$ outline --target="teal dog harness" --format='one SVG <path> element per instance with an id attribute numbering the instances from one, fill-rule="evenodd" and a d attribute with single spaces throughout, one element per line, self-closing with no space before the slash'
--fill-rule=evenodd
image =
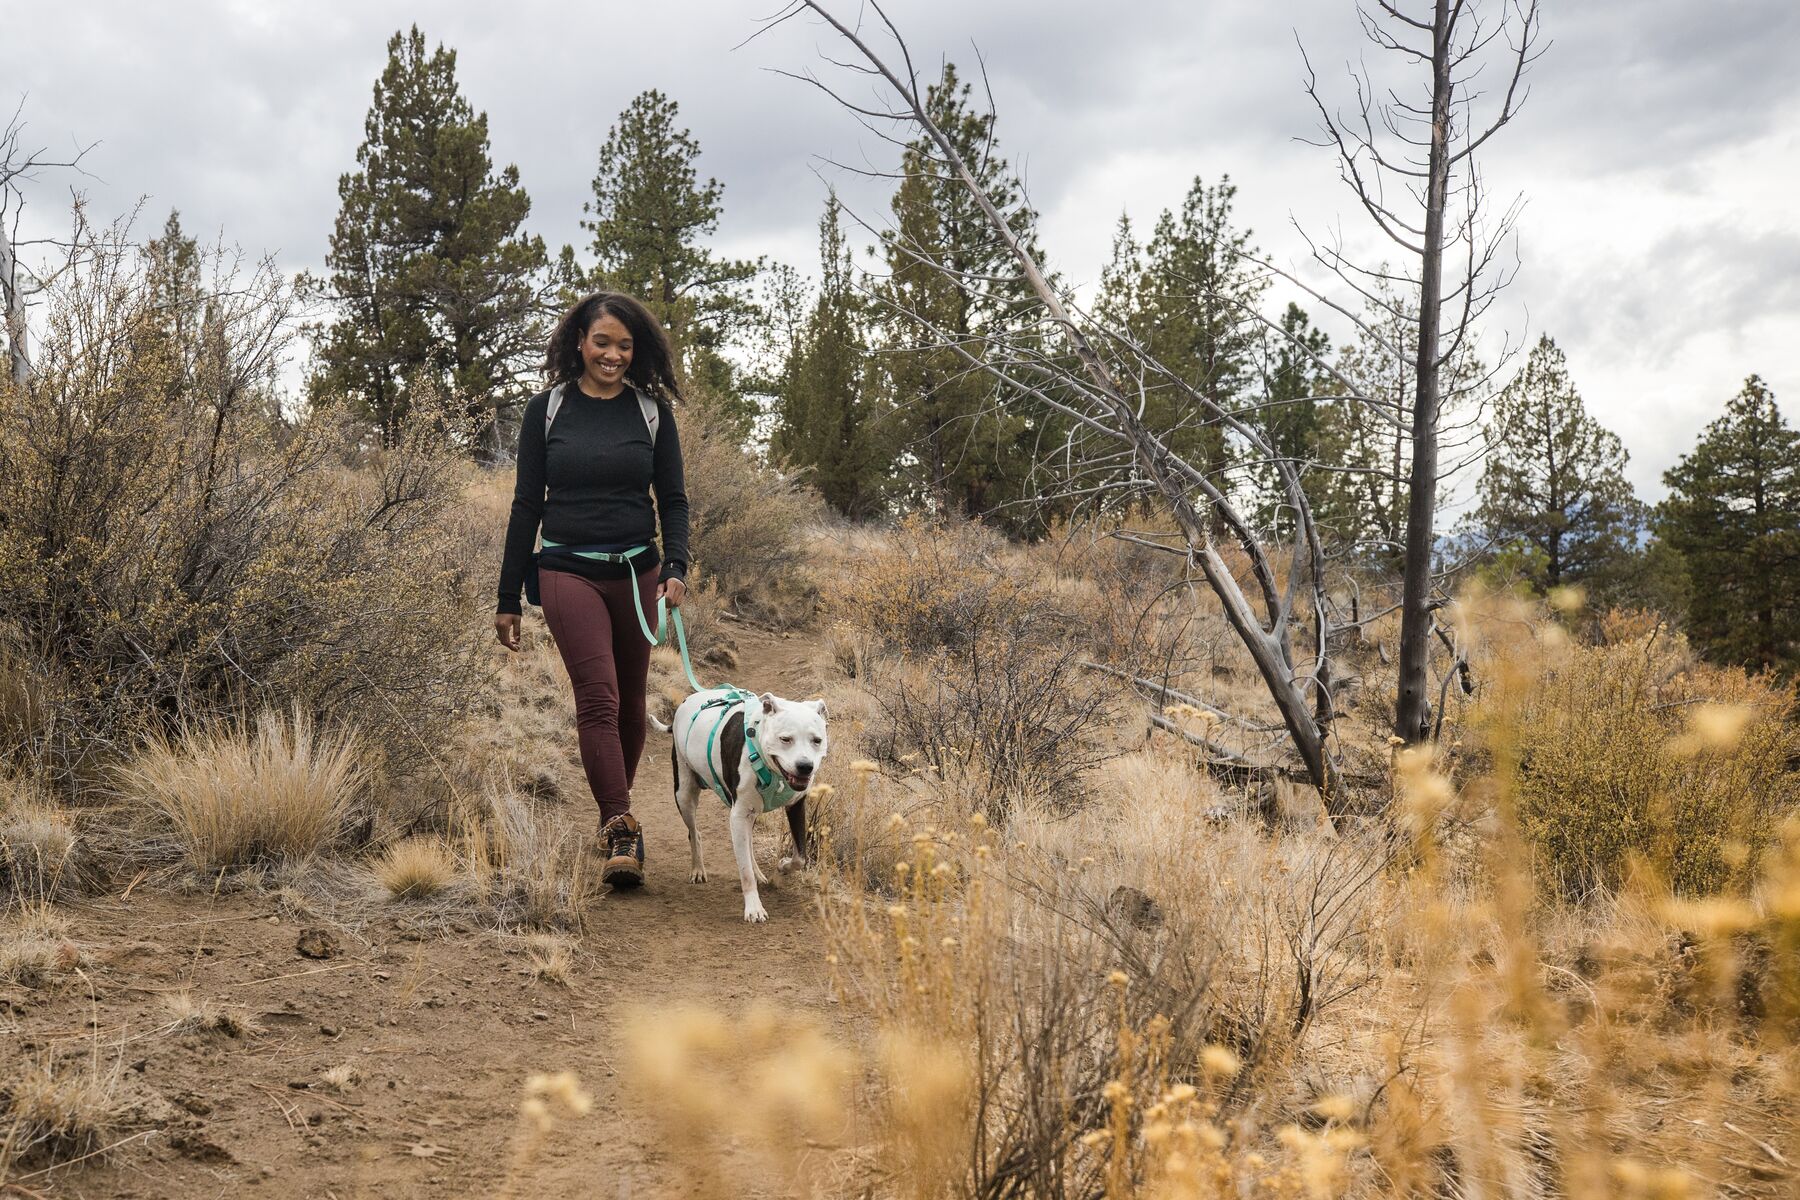
<path id="1" fill-rule="evenodd" d="M 743 703 L 745 748 L 753 772 L 755 789 L 762 803 L 762 812 L 768 812 L 787 807 L 798 795 L 779 770 L 773 769 L 757 740 L 758 728 L 751 720 L 752 702 L 760 702 L 756 695 L 731 685 L 722 685 L 721 694 L 706 701 L 699 712 L 717 708 L 719 713 L 707 737 L 706 758 L 710 785 L 728 807 L 734 805 L 734 798 L 726 787 L 718 769 L 713 766 L 717 735 L 729 718 L 732 706 Z"/>

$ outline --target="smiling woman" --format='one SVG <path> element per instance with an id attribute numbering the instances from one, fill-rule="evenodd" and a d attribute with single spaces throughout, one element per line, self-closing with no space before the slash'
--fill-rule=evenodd
<path id="1" fill-rule="evenodd" d="M 601 878 L 617 887 L 642 883 L 644 850 L 641 831 L 630 811 L 630 790 L 645 738 L 645 687 L 651 648 L 641 618 L 662 597 L 674 608 L 684 599 L 689 514 L 681 451 L 672 405 L 680 396 L 667 337 L 653 315 L 636 299 L 616 293 L 595 293 L 568 310 L 550 339 L 545 369 L 552 387 L 529 400 L 522 419 L 515 492 L 505 543 L 495 621 L 496 636 L 512 651 L 520 646 L 521 585 L 541 605 L 574 689 L 581 760 L 600 813 L 600 835 L 607 858 Z M 664 544 L 660 556 L 655 539 L 659 517 Z M 532 553 L 541 528 L 542 551 Z"/>

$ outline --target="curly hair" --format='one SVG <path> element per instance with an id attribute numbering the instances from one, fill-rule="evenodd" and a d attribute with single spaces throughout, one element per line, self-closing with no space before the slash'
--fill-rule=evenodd
<path id="1" fill-rule="evenodd" d="M 595 292 L 572 306 L 560 320 L 549 338 L 544 369 L 551 386 L 578 379 L 585 369 L 579 345 L 595 321 L 606 315 L 612 315 L 624 325 L 632 339 L 632 359 L 625 378 L 635 386 L 671 401 L 682 399 L 674 371 L 673 355 L 667 335 L 658 320 L 642 302 L 621 292 Z"/>

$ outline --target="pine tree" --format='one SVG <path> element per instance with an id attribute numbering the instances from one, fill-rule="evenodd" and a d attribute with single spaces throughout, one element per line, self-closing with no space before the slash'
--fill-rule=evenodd
<path id="1" fill-rule="evenodd" d="M 1275 455 L 1299 465 L 1303 484 L 1320 477 L 1314 468 L 1324 452 L 1321 412 L 1318 398 L 1342 390 L 1322 365 L 1330 355 L 1330 340 L 1325 332 L 1312 326 L 1307 312 L 1291 301 L 1285 309 L 1264 370 L 1259 423 Z M 1278 471 L 1271 465 L 1263 465 L 1255 472 L 1263 498 L 1258 507 L 1258 522 L 1284 535 L 1293 528 L 1293 513 Z"/>
<path id="2" fill-rule="evenodd" d="M 878 294 L 885 331 L 883 346 L 892 390 L 898 444 L 907 451 L 907 480 L 914 503 L 939 505 L 966 517 L 987 516 L 1016 533 L 1035 533 L 1049 508 L 1015 503 L 1032 497 L 1034 446 L 1052 434 L 1054 423 L 1025 407 L 993 405 L 994 382 L 957 350 L 982 358 L 985 338 L 1006 333 L 1015 337 L 1036 305 L 1009 249 L 993 232 L 962 183 L 952 176 L 931 143 L 919 138 L 907 146 L 901 162 L 902 181 L 892 201 L 896 227 L 882 238 L 890 276 Z M 954 66 L 947 63 L 939 82 L 928 87 L 925 107 L 979 177 L 987 194 L 1008 217 L 1009 230 L 1035 253 L 1035 212 L 1025 204 L 1021 186 L 995 148 L 994 115 L 973 109 L 970 84 L 959 82 Z M 960 286 L 933 263 L 964 275 Z"/>
<path id="3" fill-rule="evenodd" d="M 456 53 L 440 45 L 430 53 L 417 25 L 389 40 L 387 65 L 376 85 L 357 159 L 360 169 L 339 179 L 341 206 L 326 260 L 328 280 L 307 280 L 310 290 L 333 303 L 338 319 L 324 329 L 314 389 L 344 394 L 387 435 L 408 410 L 411 384 L 422 375 L 476 408 L 499 411 L 524 399 L 544 343 L 551 282 L 543 239 L 521 232 L 531 204 L 514 165 L 494 172 L 485 113 L 475 113 L 456 85 Z"/>
<path id="4" fill-rule="evenodd" d="M 591 250 L 597 262 L 586 278 L 589 287 L 624 292 L 642 300 L 667 328 L 685 380 L 748 429 L 754 407 L 742 396 L 724 347 L 755 318 L 755 309 L 745 291 L 761 269 L 761 262 L 732 261 L 715 256 L 704 241 L 716 232 L 722 211 L 723 185 L 713 177 L 700 184 L 695 165 L 701 149 L 689 130 L 677 128 L 678 104 L 654 88 L 635 97 L 613 125 L 601 147 L 584 226 L 592 235 Z"/>
<path id="5" fill-rule="evenodd" d="M 1800 436 L 1787 426 L 1766 383 L 1753 374 L 1728 404 L 1724 415 L 1710 424 L 1693 451 L 1663 475 L 1670 492 L 1658 509 L 1658 534 L 1683 560 L 1688 574 L 1688 634 L 1702 650 L 1718 660 L 1791 673 L 1800 665 L 1800 446 Z"/>
<path id="6" fill-rule="evenodd" d="M 1544 588 L 1592 581 L 1629 554 L 1640 519 L 1640 506 L 1623 472 L 1629 457 L 1618 437 L 1590 417 L 1568 374 L 1565 356 L 1547 334 L 1532 351 L 1523 369 L 1497 397 L 1490 426 L 1490 454 L 1480 481 L 1476 522 L 1492 538 L 1528 547 L 1542 566 L 1537 583 Z"/>
<path id="7" fill-rule="evenodd" d="M 809 479 L 834 508 L 852 518 L 867 518 L 879 512 L 887 491 L 893 456 L 886 450 L 879 393 L 873 385 L 873 363 L 868 353 L 865 304 L 853 287 L 851 258 L 841 225 L 839 203 L 833 193 L 820 223 L 822 277 L 818 295 L 783 373 L 770 449 L 808 472 Z"/>
<path id="8" fill-rule="evenodd" d="M 1163 210 L 1146 245 L 1137 245 L 1123 216 L 1115 238 L 1112 261 L 1103 275 L 1098 311 L 1119 320 L 1132 337 L 1187 387 L 1226 409 L 1235 409 L 1255 378 L 1255 335 L 1249 318 L 1267 285 L 1244 256 L 1252 250 L 1249 231 L 1235 228 L 1231 213 L 1237 190 L 1226 175 L 1214 186 L 1196 176 L 1179 211 Z M 1216 478 L 1227 469 L 1227 438 L 1218 422 L 1173 382 L 1151 380 L 1145 406 L 1146 423 L 1165 435 L 1170 448 Z"/>

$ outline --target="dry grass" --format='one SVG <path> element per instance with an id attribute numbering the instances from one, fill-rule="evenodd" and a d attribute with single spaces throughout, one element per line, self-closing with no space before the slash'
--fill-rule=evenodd
<path id="1" fill-rule="evenodd" d="M 82 874 L 78 841 L 72 816 L 19 779 L 0 775 L 0 896 L 8 893 L 23 901 L 51 901 L 80 888 Z"/>
<path id="2" fill-rule="evenodd" d="M 186 731 L 177 738 L 153 740 L 119 776 L 126 797 L 163 815 L 191 866 L 210 871 L 273 858 L 303 859 L 319 853 L 337 837 L 368 782 L 358 741 L 352 734 L 318 732 L 310 718 L 297 711 L 287 719 L 265 710 L 252 729 L 236 726 Z"/>
<path id="3" fill-rule="evenodd" d="M 374 872 L 381 886 L 396 900 L 429 898 L 443 892 L 454 883 L 458 875 L 458 865 L 450 848 L 434 838 L 410 838 L 392 847 L 375 863 Z"/>
<path id="4" fill-rule="evenodd" d="M 0 980 L 29 987 L 40 987 L 59 975 L 74 971 L 82 962 L 81 948 L 69 938 L 69 923 L 46 901 L 18 901 L 0 917 Z"/>
<path id="5" fill-rule="evenodd" d="M 255 1031 L 251 1023 L 242 1016 L 207 999 L 199 999 L 186 989 L 164 995 L 163 1002 L 170 1020 L 164 1031 L 171 1034 L 217 1033 L 236 1038 Z"/>
<path id="6" fill-rule="evenodd" d="M 534 978 L 568 987 L 574 964 L 571 946 L 567 939 L 551 934 L 536 934 L 527 940 L 527 953 L 529 970 Z"/>
<path id="7" fill-rule="evenodd" d="M 107 1146 L 122 1117 L 119 1066 L 103 1067 L 95 1054 L 89 1062 L 58 1060 L 48 1057 L 16 1060 L 0 1068 L 0 1180 L 11 1167 L 54 1163 L 80 1158 Z"/>
<path id="8" fill-rule="evenodd" d="M 360 1068 L 354 1063 L 344 1063 L 328 1068 L 320 1074 L 320 1084 L 331 1091 L 342 1095 L 352 1091 L 362 1082 L 363 1074 Z"/>
<path id="9" fill-rule="evenodd" d="M 840 999 L 876 1029 L 867 1046 L 786 1047 L 789 1074 L 858 1114 L 858 1136 L 799 1167 L 774 1159 L 727 1179 L 713 1146 L 746 1141 L 745 1116 L 716 1102 L 766 1085 L 732 1075 L 745 1052 L 731 1023 L 705 1013 L 663 1022 L 644 1066 L 647 1106 L 701 1166 L 692 1192 L 717 1196 L 757 1188 L 888 1196 L 1325 1197 L 1483 1195 L 1508 1197 L 1786 1196 L 1800 1175 L 1800 818 L 1786 783 L 1786 693 L 1619 634 L 1602 648 L 1576 649 L 1546 613 L 1502 606 L 1465 609 L 1459 639 L 1476 652 L 1477 697 L 1452 719 L 1441 757 L 1402 755 L 1364 820 L 1262 823 L 1259 805 L 1208 778 L 1186 743 L 1157 733 L 1089 774 L 1098 802 L 1072 812 L 1042 783 L 1020 789 L 1001 820 L 989 817 L 987 781 L 939 771 L 923 753 L 878 754 L 887 689 L 918 659 L 991 617 L 926 555 L 881 541 L 846 555 L 885 557 L 889 616 L 867 595 L 833 652 L 857 682 L 832 689 L 837 787 L 818 797 L 829 964 Z M 1627 868 L 1571 904 L 1545 840 L 1563 804 L 1560 835 Z M 1028 570 L 1016 575 L 1093 622 L 1106 585 Z M 1208 697 L 1255 698 L 1243 679 L 1214 667 Z M 1625 660 L 1648 664 L 1641 682 L 1620 684 Z M 1373 740 L 1374 713 L 1340 732 Z"/>

